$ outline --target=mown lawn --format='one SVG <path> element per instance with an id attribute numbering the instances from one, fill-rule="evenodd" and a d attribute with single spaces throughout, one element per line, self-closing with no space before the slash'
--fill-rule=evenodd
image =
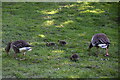
<path id="1" fill-rule="evenodd" d="M 59 2 L 61 3 L 28 2 L 22 3 L 24 2 L 3 2 L 2 5 L 2 44 L 3 42 L 2 49 L 2 77 L 5 78 L 117 78 L 118 76 L 118 26 L 117 22 L 118 12 L 118 3 L 101 3 L 89 2 L 71 3 L 65 2 L 67 3 Z M 13 58 L 13 53 L 12 49 L 9 56 L 6 55 L 4 49 L 9 41 L 14 41 L 16 40 L 25 40 L 29 42 L 31 44 L 35 46 L 31 52 L 27 52 L 26 57 L 25 55 L 26 60 L 17 60 Z M 111 42 L 110 49 L 109 47 L 109 52 L 110 56 L 109 57 L 105 57 L 105 50 L 103 49 L 99 49 L 100 54 L 97 58 L 94 54 L 96 53 L 96 48 L 91 49 L 91 56 L 88 55 L 89 52 L 87 50 L 92 37 L 92 36 L 97 33 L 105 33 L 109 38 Z M 78 53 L 80 57 L 80 59 L 76 62 L 70 60 L 69 57 L 74 53 Z M 58 43 L 58 40 L 65 40 L 68 44 L 64 46 L 60 46 Z M 46 42 L 54 42 L 58 45 L 54 46 L 49 46 L 51 47 L 45 46 Z M 18 54 L 18 58 L 25 57 L 21 55 L 23 54 Z"/>

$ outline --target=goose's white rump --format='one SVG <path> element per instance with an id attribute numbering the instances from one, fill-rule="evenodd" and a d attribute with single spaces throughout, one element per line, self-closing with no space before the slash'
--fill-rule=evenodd
<path id="1" fill-rule="evenodd" d="M 33 49 L 30 47 L 22 47 L 24 48 L 19 48 L 20 53 L 21 52 L 30 51 Z"/>
<path id="2" fill-rule="evenodd" d="M 107 48 L 107 45 L 105 44 L 99 44 L 98 46 L 102 48 Z"/>

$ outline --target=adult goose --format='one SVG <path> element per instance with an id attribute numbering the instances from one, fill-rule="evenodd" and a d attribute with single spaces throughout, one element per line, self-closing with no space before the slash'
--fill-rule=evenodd
<path id="1" fill-rule="evenodd" d="M 102 48 L 106 48 L 106 55 L 104 56 L 109 56 L 108 52 L 109 44 L 110 46 L 110 41 L 108 37 L 107 38 L 106 34 L 102 33 L 98 33 L 94 35 L 93 36 L 90 43 L 89 47 L 89 51 L 92 47 L 97 47 L 97 48 L 101 47 Z"/>
<path id="2" fill-rule="evenodd" d="M 32 50 L 31 47 L 34 47 L 26 42 L 27 41 L 21 40 L 16 40 L 18 41 L 10 42 L 8 43 L 5 49 L 6 53 L 8 54 L 11 48 L 14 50 L 14 58 L 15 58 L 17 53 L 19 53 L 23 52 L 23 55 L 25 55 L 26 51 L 31 51 Z"/>

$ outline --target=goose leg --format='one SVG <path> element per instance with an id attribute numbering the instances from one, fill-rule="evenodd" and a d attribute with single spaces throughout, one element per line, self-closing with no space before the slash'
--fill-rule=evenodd
<path id="1" fill-rule="evenodd" d="M 16 53 L 14 53 L 14 58 L 17 59 L 19 59 L 15 57 L 17 56 Z"/>
<path id="2" fill-rule="evenodd" d="M 25 56 L 26 52 L 25 53 L 24 51 L 23 56 Z"/>
<path id="3" fill-rule="evenodd" d="M 20 60 L 25 60 L 25 56 L 23 59 L 22 57 Z M 26 53 L 25 51 L 23 54 L 24 57 Z"/>
<path id="4" fill-rule="evenodd" d="M 106 55 L 104 56 L 109 56 L 108 52 L 108 48 L 106 48 Z"/>
<path id="5" fill-rule="evenodd" d="M 7 53 L 8 56 L 9 54 L 9 52 L 5 52 Z"/>
<path id="6" fill-rule="evenodd" d="M 16 53 L 14 53 L 14 58 L 16 58 Z"/>
<path id="7" fill-rule="evenodd" d="M 14 51 L 14 58 L 17 59 L 19 58 L 16 58 L 17 54 L 18 52 L 19 54 L 19 50 L 14 46 L 12 47 Z"/>

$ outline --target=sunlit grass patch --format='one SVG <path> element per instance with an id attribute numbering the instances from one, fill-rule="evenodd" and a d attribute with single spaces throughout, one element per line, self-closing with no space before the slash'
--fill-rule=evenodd
<path id="1" fill-rule="evenodd" d="M 38 37 L 44 38 L 45 36 L 46 35 L 40 34 L 39 33 Z"/>
<path id="2" fill-rule="evenodd" d="M 54 10 L 50 11 L 40 11 L 44 14 L 54 14 L 58 12 L 58 10 Z"/>
<path id="3" fill-rule="evenodd" d="M 96 10 L 89 10 L 83 11 L 80 13 L 85 13 L 90 12 L 91 13 L 95 13 L 99 14 L 100 13 L 104 13 L 104 11 L 99 9 L 94 9 Z"/>
<path id="4" fill-rule="evenodd" d="M 67 20 L 69 21 L 66 21 L 62 24 L 64 25 L 66 25 L 72 23 L 74 22 L 71 20 Z"/>
<path id="5" fill-rule="evenodd" d="M 44 22 L 42 26 L 50 26 L 54 24 L 54 20 L 48 20 Z"/>
<path id="6" fill-rule="evenodd" d="M 64 53 L 64 51 L 62 50 L 53 50 L 52 53 Z"/>

